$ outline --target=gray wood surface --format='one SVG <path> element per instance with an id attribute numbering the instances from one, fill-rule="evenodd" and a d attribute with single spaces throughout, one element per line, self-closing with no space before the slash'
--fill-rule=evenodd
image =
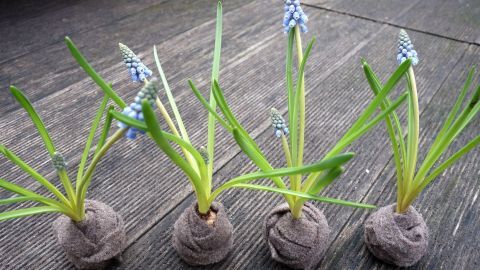
<path id="1" fill-rule="evenodd" d="M 387 0 L 307 0 L 303 3 L 310 5 L 323 8 L 336 12 L 345 13 L 354 16 L 390 24 L 401 27 L 442 36 L 443 37 L 454 39 L 480 45 L 480 5 L 478 0 L 423 0 L 419 1 Z M 408 12 L 400 16 L 397 13 L 406 7 L 410 7 Z"/>
<path id="2" fill-rule="evenodd" d="M 134 2 L 86 1 L 65 2 L 53 1 L 43 8 L 26 1 L 0 13 L 0 33 L 10 39 L 1 41 L 0 90 L 0 141 L 51 179 L 55 179 L 46 153 L 26 114 L 12 100 L 6 86 L 13 83 L 25 90 L 43 117 L 57 145 L 69 162 L 70 176 L 74 174 L 101 92 L 73 61 L 61 39 L 68 33 L 95 67 L 128 102 L 138 90 L 139 84 L 130 83 L 117 51 L 117 42 L 125 42 L 154 70 L 151 46 L 156 43 L 161 60 L 192 139 L 198 146 L 206 143 L 206 113 L 189 91 L 185 79 L 192 78 L 205 95 L 208 90 L 213 47 L 214 5 L 209 1 L 143 1 Z M 363 19 L 373 15 L 372 8 L 349 7 L 362 16 L 352 16 L 338 6 L 328 6 L 328 10 L 307 5 L 310 32 L 303 36 L 305 44 L 313 35 L 318 38 L 307 67 L 307 105 L 308 121 L 306 162 L 320 159 L 355 119 L 372 97 L 360 66 L 359 58 L 364 56 L 383 80 L 395 69 L 395 46 L 398 27 L 377 20 Z M 105 202 L 121 213 L 126 222 L 129 244 L 123 263 L 111 269 L 189 269 L 178 258 L 170 244 L 173 223 L 194 198 L 186 179 L 148 139 L 142 137 L 134 141 L 123 140 L 112 149 L 99 165 L 88 196 Z M 282 33 L 278 1 L 225 1 L 224 36 L 220 81 L 229 102 L 239 119 L 250 132 L 273 164 L 283 166 L 284 162 L 280 144 L 273 136 L 267 113 L 272 106 L 286 114 L 286 98 L 284 84 L 284 51 L 286 39 Z M 414 269 L 476 269 L 480 263 L 478 227 L 479 219 L 479 151 L 475 150 L 446 172 L 414 204 L 424 216 L 432 234 L 428 254 Z M 468 40 L 454 40 L 438 36 L 438 32 L 420 28 L 409 32 L 422 61 L 415 67 L 422 114 L 422 149 L 427 149 L 465 79 L 469 65 L 478 64 L 480 48 Z M 383 126 L 379 126 L 350 147 L 358 155 L 347 167 L 346 173 L 325 191 L 323 195 L 384 205 L 394 201 L 395 184 L 390 149 Z M 226 260 L 207 269 L 283 269 L 271 260 L 261 235 L 264 214 L 281 201 L 279 196 L 243 190 L 230 190 L 219 197 L 227 208 L 235 229 L 234 250 Z M 56 244 L 50 226 L 56 215 L 44 215 L 0 223 L 0 269 L 68 269 L 73 268 Z M 363 243 L 363 222 L 370 212 L 323 204 L 317 204 L 325 213 L 332 230 L 330 247 L 319 269 L 390 269 L 367 252 Z M 228 135 L 219 127 L 214 178 L 217 185 L 237 175 L 256 170 Z M 1 177 L 43 193 L 43 189 L 2 157 L 0 163 Z M 376 8 L 386 12 L 388 21 L 411 13 L 419 1 L 402 4 L 396 1 L 380 1 Z M 450 152 L 479 132 L 477 120 Z M 447 9 L 439 9 L 452 18 L 459 14 Z M 433 13 L 425 13 L 421 19 L 426 22 Z M 468 23 L 458 23 L 462 29 L 470 29 Z M 51 25 L 49 36 L 41 33 Z M 0 199 L 11 195 L 0 191 Z M 66 25 L 57 18 L 68 18 Z"/>

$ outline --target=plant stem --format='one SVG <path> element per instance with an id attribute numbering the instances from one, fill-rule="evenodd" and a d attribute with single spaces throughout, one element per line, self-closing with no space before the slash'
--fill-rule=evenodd
<path id="1" fill-rule="evenodd" d="M 116 131 L 107 141 L 93 158 L 83 177 L 81 182 L 80 187 L 77 193 L 77 204 L 78 214 L 82 220 L 85 218 L 85 204 L 86 190 L 90 184 L 91 178 L 99 161 L 114 144 L 116 142 L 121 139 L 127 130 L 127 128 L 123 128 Z"/>
<path id="2" fill-rule="evenodd" d="M 407 136 L 407 159 L 405 163 L 404 178 L 404 189 L 403 193 L 406 197 L 410 191 L 410 185 L 413 184 L 413 180 L 415 176 L 415 172 L 416 166 L 418 149 L 419 137 L 419 113 L 418 96 L 413 68 L 410 66 L 408 70 L 407 77 L 408 87 L 410 92 L 409 99 L 408 133 Z M 401 204 L 400 210 L 407 208 L 409 207 Z"/>
<path id="3" fill-rule="evenodd" d="M 171 130 L 174 135 L 180 138 L 182 138 L 179 133 L 176 127 L 168 113 L 160 99 L 157 97 L 156 101 L 156 105 L 158 106 L 160 112 L 165 120 L 166 120 L 167 124 Z M 188 151 L 182 147 L 180 147 L 186 158 L 188 163 L 191 164 L 192 168 L 197 172 L 199 172 L 198 165 Z"/>
<path id="4" fill-rule="evenodd" d="M 296 166 L 301 167 L 303 163 L 304 142 L 305 128 L 305 83 L 304 75 L 302 75 L 300 90 L 300 98 L 298 106 L 299 106 L 299 125 L 298 148 L 298 157 Z M 299 26 L 297 24 L 295 34 L 296 47 L 297 53 L 298 66 L 299 68 L 303 59 L 303 53 Z M 297 127 L 292 127 L 295 128 Z"/>
<path id="5" fill-rule="evenodd" d="M 293 209 L 291 209 L 291 213 L 294 219 L 298 219 L 300 218 L 302 213 L 303 203 L 297 203 L 299 202 L 295 203 Z"/>
<path id="6" fill-rule="evenodd" d="M 282 134 L 281 138 L 283 149 L 285 156 L 286 162 L 288 167 L 292 167 L 292 163 L 291 156 L 289 148 L 289 145 L 286 136 Z M 296 191 L 299 191 L 299 186 L 297 182 L 295 181 L 296 177 L 297 176 L 291 176 L 289 178 L 290 180 L 290 184 L 292 189 Z"/>
<path id="7" fill-rule="evenodd" d="M 65 169 L 64 169 L 57 171 L 58 174 L 61 182 L 65 189 L 72 208 L 74 208 L 75 207 L 77 202 L 76 201 L 75 191 L 71 182 Z"/>

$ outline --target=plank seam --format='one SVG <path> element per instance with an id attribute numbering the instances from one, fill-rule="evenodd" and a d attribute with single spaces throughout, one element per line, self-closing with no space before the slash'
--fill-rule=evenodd
<path id="1" fill-rule="evenodd" d="M 336 10 L 334 9 L 321 6 L 313 4 L 303 4 L 303 5 L 317 9 L 323 10 L 329 12 L 345 15 L 360 19 L 369 21 L 380 24 L 392 26 L 398 28 L 402 28 L 406 30 L 425 34 L 457 42 L 471 45 L 480 46 L 479 42 L 468 41 L 452 37 L 440 34 L 430 32 L 423 30 L 418 29 L 390 22 L 376 19 L 367 17 L 361 15 L 355 14 L 349 12 Z M 416 4 L 421 1 L 418 1 L 413 4 Z M 397 18 L 399 17 L 401 16 L 397 16 Z"/>

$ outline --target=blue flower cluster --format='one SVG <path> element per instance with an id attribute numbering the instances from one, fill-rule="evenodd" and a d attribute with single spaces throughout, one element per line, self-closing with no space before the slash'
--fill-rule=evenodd
<path id="1" fill-rule="evenodd" d="M 399 65 L 407 59 L 411 57 L 412 63 L 414 65 L 418 64 L 419 60 L 417 54 L 418 53 L 414 50 L 413 45 L 406 31 L 402 29 L 401 28 L 399 35 L 397 61 Z"/>
<path id="2" fill-rule="evenodd" d="M 274 108 L 272 108 L 271 111 L 271 121 L 276 137 L 280 138 L 283 133 L 283 135 L 287 135 L 289 134 L 289 130 L 286 124 L 284 119 L 278 110 Z"/>
<path id="3" fill-rule="evenodd" d="M 142 101 L 145 100 L 149 101 L 150 105 L 154 107 L 159 87 L 158 80 L 154 79 L 150 81 L 140 90 L 135 98 L 135 102 L 130 104 L 130 106 L 125 108 L 122 113 L 132 118 L 140 121 L 144 121 L 144 117 L 142 111 Z M 138 133 L 144 134 L 144 132 L 132 127 L 128 127 L 125 123 L 119 122 L 118 125 L 121 128 L 129 128 L 125 136 L 130 139 L 135 139 Z"/>
<path id="4" fill-rule="evenodd" d="M 52 157 L 52 161 L 54 168 L 58 171 L 65 170 L 67 166 L 67 163 L 66 163 L 64 158 L 62 154 L 58 152 L 54 152 L 53 156 Z"/>
<path id="5" fill-rule="evenodd" d="M 308 29 L 306 25 L 308 18 L 306 14 L 305 14 L 300 6 L 300 1 L 298 0 L 284 0 L 285 6 L 284 4 L 284 9 L 285 13 L 283 21 L 284 33 L 288 33 L 290 29 L 296 27 L 294 26 L 299 25 L 300 28 L 303 33 L 307 33 Z"/>
<path id="6" fill-rule="evenodd" d="M 140 81 L 144 81 L 147 77 L 151 76 L 153 72 L 145 66 L 137 56 L 125 45 L 121 43 L 119 43 L 119 47 L 122 55 L 123 60 L 127 67 L 130 73 L 131 77 L 134 82 Z"/>

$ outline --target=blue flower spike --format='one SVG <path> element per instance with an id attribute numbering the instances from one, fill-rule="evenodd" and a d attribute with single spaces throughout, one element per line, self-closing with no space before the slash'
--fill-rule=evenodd
<path id="1" fill-rule="evenodd" d="M 140 90 L 135 98 L 134 102 L 124 109 L 122 113 L 127 116 L 140 121 L 144 121 L 142 110 L 142 101 L 147 100 L 153 108 L 155 106 L 155 102 L 159 88 L 158 80 L 152 79 Z M 119 122 L 117 127 L 124 128 L 128 128 L 125 136 L 129 139 L 135 139 L 138 133 L 144 134 L 144 132 L 132 127 L 130 127 L 124 123 Z"/>
<path id="2" fill-rule="evenodd" d="M 285 12 L 283 21 L 284 33 L 288 33 L 290 29 L 294 28 L 297 25 L 299 25 L 300 29 L 303 33 L 307 33 L 308 29 L 306 25 L 308 19 L 307 15 L 303 11 L 300 5 L 300 0 L 284 0 L 284 10 Z"/>
<path id="3" fill-rule="evenodd" d="M 119 42 L 119 46 L 122 57 L 124 62 L 130 73 L 132 81 L 137 82 L 139 81 L 142 82 L 148 77 L 152 75 L 153 72 L 145 66 L 139 58 L 125 45 Z"/>
<path id="4" fill-rule="evenodd" d="M 287 135 L 289 134 L 289 130 L 284 119 L 278 110 L 274 108 L 272 108 L 271 111 L 271 122 L 274 129 L 275 136 L 279 138 L 283 135 Z"/>
<path id="5" fill-rule="evenodd" d="M 413 45 L 407 33 L 404 29 L 401 29 L 399 34 L 398 45 L 397 61 L 399 65 L 406 60 L 406 59 L 411 58 L 412 62 L 412 65 L 416 65 L 419 61 L 418 56 L 416 51 L 414 50 Z"/>
<path id="6" fill-rule="evenodd" d="M 67 166 L 65 159 L 62 154 L 58 152 L 54 152 L 53 156 L 52 157 L 52 162 L 55 169 L 56 170 L 58 171 L 65 170 Z"/>

